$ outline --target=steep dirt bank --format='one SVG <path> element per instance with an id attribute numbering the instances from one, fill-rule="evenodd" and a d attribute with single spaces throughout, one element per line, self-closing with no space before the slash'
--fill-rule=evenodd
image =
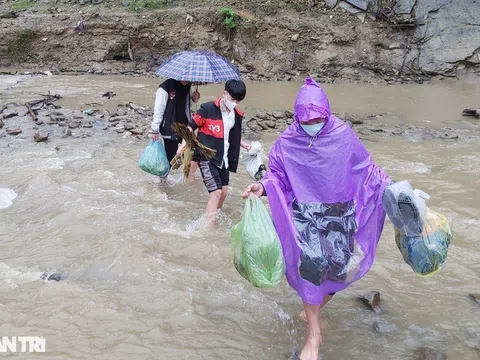
<path id="1" fill-rule="evenodd" d="M 480 26 L 480 4 L 474 0 L 465 0 L 460 5 L 453 1 L 432 0 L 398 1 L 394 4 L 391 0 L 374 1 L 370 0 L 327 1 L 299 0 L 262 2 L 255 0 L 237 2 L 203 1 L 162 1 L 167 6 L 154 10 L 131 11 L 134 0 L 84 0 L 76 1 L 56 0 L 24 1 L 3 2 L 0 11 L 3 16 L 0 32 L 0 67 L 11 69 L 16 67 L 63 72 L 123 73 L 145 75 L 152 72 L 168 55 L 180 50 L 201 48 L 214 50 L 227 56 L 237 63 L 247 78 L 263 80 L 288 80 L 309 74 L 325 82 L 331 82 L 338 79 L 352 81 L 422 82 L 433 75 L 479 78 Z M 217 10 L 224 5 L 233 8 L 237 16 L 235 31 L 230 34 Z M 81 15 L 85 15 L 86 33 L 79 36 L 75 29 Z M 10 10 L 19 8 L 22 3 L 27 10 L 11 14 Z M 457 26 L 448 27 L 457 18 Z"/>

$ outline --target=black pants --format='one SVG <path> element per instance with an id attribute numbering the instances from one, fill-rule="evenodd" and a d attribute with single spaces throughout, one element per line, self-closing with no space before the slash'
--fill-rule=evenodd
<path id="1" fill-rule="evenodd" d="M 168 161 L 171 162 L 177 153 L 178 147 L 182 140 L 181 139 L 173 140 L 168 139 L 164 139 L 164 144 L 167 156 Z"/>

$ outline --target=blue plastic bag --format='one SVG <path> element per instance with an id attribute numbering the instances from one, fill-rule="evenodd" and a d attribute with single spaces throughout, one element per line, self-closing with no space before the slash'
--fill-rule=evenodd
<path id="1" fill-rule="evenodd" d="M 397 246 L 401 253 L 406 263 L 420 276 L 430 276 L 438 272 L 443 266 L 446 260 L 449 246 L 452 239 L 452 233 L 449 226 L 448 221 L 445 216 L 427 208 L 425 223 L 421 234 L 409 236 L 399 230 L 395 229 L 395 237 Z"/>
<path id="2" fill-rule="evenodd" d="M 166 152 L 163 146 L 160 142 L 151 140 L 144 150 L 139 160 L 138 164 L 141 169 L 146 172 L 150 174 L 163 177 L 168 174 L 170 169 L 170 165 L 167 157 Z"/>

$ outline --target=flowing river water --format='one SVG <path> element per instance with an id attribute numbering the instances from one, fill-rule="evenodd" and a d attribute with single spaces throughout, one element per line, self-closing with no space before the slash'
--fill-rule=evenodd
<path id="1" fill-rule="evenodd" d="M 233 266 L 229 240 L 229 227 L 240 219 L 244 203 L 239 196 L 250 180 L 243 168 L 232 179 L 224 213 L 217 228 L 208 232 L 196 230 L 206 203 L 206 192 L 199 178 L 192 187 L 178 183 L 172 188 L 138 169 L 137 160 L 146 142 L 107 133 L 87 139 L 53 138 L 48 142 L 36 144 L 30 139 L 0 138 L 0 219 L 0 336 L 37 335 L 46 337 L 47 359 L 252 359 L 269 360 L 288 359 L 293 348 L 303 346 L 304 325 L 295 315 L 302 309 L 298 297 L 285 281 L 274 289 L 258 290 L 242 279 Z M 365 143 L 377 163 L 396 179 L 406 179 L 432 196 L 429 206 L 447 216 L 455 236 L 442 272 L 428 278 L 417 277 L 404 262 L 395 244 L 392 226 L 387 220 L 373 268 L 364 278 L 336 296 L 322 312 L 324 343 L 321 348 L 322 360 L 410 359 L 416 347 L 427 346 L 445 353 L 449 359 L 480 360 L 480 307 L 467 297 L 468 293 L 480 293 L 480 253 L 478 235 L 480 231 L 480 145 L 479 141 L 418 141 L 397 137 L 386 137 Z M 462 108 L 480 106 L 480 86 L 455 83 L 439 83 L 431 85 L 404 85 L 394 86 L 335 84 L 325 86 L 334 111 L 367 114 L 387 111 L 399 114 L 399 121 L 436 128 L 450 126 L 478 131 L 478 121 L 460 117 Z M 151 107 L 159 80 L 124 77 L 55 76 L 51 77 L 0 76 L 0 104 L 37 98 L 49 90 L 64 96 L 59 105 L 85 109 L 87 103 L 95 101 L 108 108 L 130 101 Z M 251 114 L 257 109 L 291 108 L 300 83 L 249 83 L 247 99 L 243 107 Z M 381 291 L 383 312 L 377 315 L 361 306 L 355 297 L 371 290 Z M 202 101 L 210 100 L 222 90 L 219 86 L 202 86 Z M 40 280 L 43 271 L 60 272 L 66 278 L 60 282 Z M 371 326 L 381 319 L 388 331 L 376 333 Z M 6 357 L 28 359 L 35 355 L 24 354 L 2 354 Z M 108 89 L 118 95 L 110 100 L 100 97 Z M 275 137 L 264 136 L 265 147 L 270 147 Z"/>

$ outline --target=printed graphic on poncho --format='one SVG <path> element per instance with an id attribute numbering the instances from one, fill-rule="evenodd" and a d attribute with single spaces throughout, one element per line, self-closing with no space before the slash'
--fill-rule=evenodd
<path id="1" fill-rule="evenodd" d="M 292 205 L 294 222 L 298 231 L 298 245 L 302 251 L 299 263 L 299 272 L 301 277 L 315 285 L 319 286 L 326 280 L 344 283 L 352 281 L 352 277 L 358 269 L 363 253 L 355 240 L 357 225 L 355 217 L 355 205 L 354 201 L 330 204 L 320 203 L 299 203 L 294 201 Z"/>

